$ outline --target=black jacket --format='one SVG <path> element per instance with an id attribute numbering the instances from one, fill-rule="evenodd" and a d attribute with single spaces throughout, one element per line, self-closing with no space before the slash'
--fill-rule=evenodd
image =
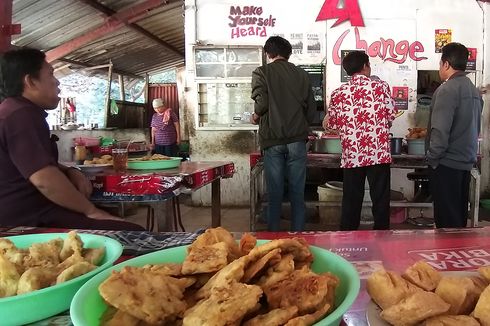
<path id="1" fill-rule="evenodd" d="M 308 75 L 304 70 L 285 60 L 280 59 L 258 68 L 252 73 L 252 98 L 255 102 L 254 109 L 255 113 L 260 117 L 259 124 L 259 142 L 262 149 L 276 145 L 280 145 L 307 140 L 310 124 L 314 119 L 316 108 L 311 86 Z"/>

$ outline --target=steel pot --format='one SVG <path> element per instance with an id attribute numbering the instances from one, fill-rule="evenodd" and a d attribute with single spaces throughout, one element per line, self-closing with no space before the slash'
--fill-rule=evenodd
<path id="1" fill-rule="evenodd" d="M 402 148 L 403 138 L 393 137 L 390 140 L 390 150 L 392 155 L 400 155 L 402 152 Z"/>
<path id="2" fill-rule="evenodd" d="M 340 154 L 342 151 L 340 143 L 340 138 L 320 138 L 322 139 L 317 139 L 312 142 L 312 146 L 311 148 L 312 152 L 317 153 L 331 153 Z"/>

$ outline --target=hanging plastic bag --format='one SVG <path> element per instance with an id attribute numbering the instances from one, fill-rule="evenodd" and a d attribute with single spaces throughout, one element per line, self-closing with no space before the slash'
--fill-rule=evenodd
<path id="1" fill-rule="evenodd" d="M 119 109 L 114 99 L 112 99 L 110 105 L 110 111 L 111 115 L 117 115 L 119 111 Z"/>

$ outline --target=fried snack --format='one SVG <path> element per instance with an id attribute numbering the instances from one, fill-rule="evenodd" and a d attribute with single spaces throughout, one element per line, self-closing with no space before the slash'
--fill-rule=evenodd
<path id="1" fill-rule="evenodd" d="M 324 316 L 332 307 L 327 303 L 323 303 L 314 313 L 308 314 L 294 318 L 288 321 L 285 325 L 286 326 L 302 326 L 311 325 L 313 324 Z"/>
<path id="2" fill-rule="evenodd" d="M 170 157 L 160 154 L 153 154 L 150 158 L 150 160 L 167 160 L 171 159 Z"/>
<path id="3" fill-rule="evenodd" d="M 59 272 L 60 273 L 70 267 L 76 264 L 81 262 L 85 262 L 85 259 L 78 253 L 74 253 L 73 255 L 69 257 L 59 264 L 58 263 L 57 268 Z"/>
<path id="4" fill-rule="evenodd" d="M 490 326 L 490 286 L 487 286 L 483 292 L 481 294 L 474 310 L 473 315 L 479 321 L 482 326 Z"/>
<path id="5" fill-rule="evenodd" d="M 489 282 L 490 282 L 490 266 L 486 266 L 484 267 L 480 267 L 478 270 L 479 273 Z"/>
<path id="6" fill-rule="evenodd" d="M 90 248 L 82 249 L 82 255 L 84 260 L 94 265 L 99 265 L 103 259 L 105 255 L 105 247 L 102 247 L 98 248 Z"/>
<path id="7" fill-rule="evenodd" d="M 280 261 L 268 268 L 264 275 L 258 280 L 257 285 L 261 286 L 262 289 L 282 280 L 286 279 L 291 272 L 295 270 L 294 258 L 291 254 L 287 254 L 282 256 Z"/>
<path id="8" fill-rule="evenodd" d="M 423 291 L 421 289 L 402 278 L 401 276 L 394 272 L 382 270 L 378 270 L 369 276 L 367 280 L 367 291 L 373 300 L 383 309 L 387 308 L 398 303 L 412 294 L 418 291 Z"/>
<path id="9" fill-rule="evenodd" d="M 78 234 L 74 231 L 69 231 L 68 235 L 64 241 L 63 242 L 63 246 L 59 255 L 62 261 L 66 259 L 74 253 L 82 254 L 83 244 L 82 240 L 81 239 Z"/>
<path id="10" fill-rule="evenodd" d="M 18 272 L 21 274 L 25 271 L 24 264 L 24 260 L 28 253 L 28 251 L 24 249 L 17 248 L 11 240 L 4 238 L 0 238 L 0 254 L 3 254 L 5 257 L 7 259 L 16 266 Z"/>
<path id="11" fill-rule="evenodd" d="M 98 266 L 96 266 L 84 261 L 85 262 L 78 262 L 64 270 L 57 276 L 56 280 L 56 284 L 59 284 L 70 280 L 74 278 L 87 273 L 95 269 Z"/>
<path id="12" fill-rule="evenodd" d="M 60 260 L 60 252 L 63 245 L 63 240 L 59 238 L 43 243 L 36 243 L 31 245 L 28 250 L 29 254 L 24 258 L 24 267 L 27 269 L 31 267 L 52 267 L 58 265 L 63 259 Z"/>
<path id="13" fill-rule="evenodd" d="M 480 326 L 480 324 L 477 320 L 472 317 L 464 315 L 446 315 L 442 316 L 432 317 L 426 320 L 422 325 L 423 326 L 476 326 Z"/>
<path id="14" fill-rule="evenodd" d="M 203 273 L 216 272 L 218 271 L 228 264 L 228 256 L 229 252 L 228 245 L 224 242 L 220 242 L 202 247 L 195 247 L 189 251 L 182 265 L 182 273 L 185 275 L 189 275 Z"/>
<path id="15" fill-rule="evenodd" d="M 217 228 L 207 229 L 204 233 L 197 237 L 195 241 L 189 246 L 187 250 L 189 254 L 196 248 L 200 248 L 222 242 L 226 243 L 228 247 L 228 251 L 229 255 L 227 260 L 230 261 L 242 256 L 242 253 L 232 234 L 228 231 L 221 227 Z"/>
<path id="16" fill-rule="evenodd" d="M 197 291 L 196 296 L 197 299 L 201 299 L 209 297 L 213 288 L 218 287 L 222 288 L 230 285 L 233 281 L 236 282 L 243 278 L 245 268 L 251 260 L 248 254 L 247 256 L 243 256 L 227 265 L 222 269 L 212 276 L 210 280 L 202 287 Z"/>
<path id="17" fill-rule="evenodd" d="M 267 253 L 277 248 L 281 249 L 281 254 L 291 254 L 295 262 L 295 267 L 298 268 L 298 264 L 304 263 L 302 264 L 308 265 L 312 262 L 313 256 L 309 249 L 309 247 L 306 243 L 301 240 L 297 238 L 291 239 L 283 239 L 273 240 L 262 245 L 257 247 L 253 248 L 248 255 L 252 260 L 258 259 Z"/>
<path id="18" fill-rule="evenodd" d="M 107 161 L 112 161 L 113 159 L 114 158 L 110 155 L 105 154 L 107 155 L 102 155 L 100 158 Z"/>
<path id="19" fill-rule="evenodd" d="M 91 165 L 95 163 L 91 160 L 84 160 L 83 163 L 83 165 Z"/>
<path id="20" fill-rule="evenodd" d="M 99 286 L 99 291 L 101 295 L 108 303 L 117 308 L 151 324 L 162 324 L 166 322 L 172 322 L 182 316 L 187 307 L 186 303 L 183 299 L 185 289 L 191 285 L 195 281 L 188 279 L 179 279 L 164 275 L 148 268 L 139 268 L 127 266 L 120 271 L 113 271 L 110 277 Z"/>
<path id="21" fill-rule="evenodd" d="M 257 239 L 251 234 L 247 232 L 245 232 L 242 236 L 240 240 L 239 248 L 242 254 L 243 255 L 247 255 L 256 245 Z"/>
<path id="22" fill-rule="evenodd" d="M 417 292 L 402 300 L 398 303 L 383 310 L 380 315 L 386 321 L 396 326 L 400 325 L 415 325 L 428 318 L 440 315 L 449 311 L 450 305 L 442 300 L 439 296 L 432 292 L 424 291 L 417 291 Z"/>
<path id="23" fill-rule="evenodd" d="M 241 280 L 246 283 L 250 281 L 258 273 L 267 266 L 268 263 L 272 260 L 280 260 L 281 255 L 280 254 L 281 250 L 279 249 L 274 249 L 266 254 L 258 260 L 252 263 L 245 271 L 244 276 Z"/>
<path id="24" fill-rule="evenodd" d="M 100 325 L 103 326 L 139 326 L 141 321 L 137 318 L 123 311 L 116 309 L 113 307 L 109 307 L 104 314 L 101 319 Z"/>
<path id="25" fill-rule="evenodd" d="M 427 263 L 423 261 L 420 261 L 407 268 L 407 270 L 401 276 L 406 280 L 427 291 L 433 291 L 437 286 L 439 282 L 442 277 L 440 273 Z"/>
<path id="26" fill-rule="evenodd" d="M 0 253 L 0 298 L 5 297 L 12 296 L 16 294 L 19 280 L 20 276 L 15 265 L 8 260 L 4 255 Z"/>
<path id="27" fill-rule="evenodd" d="M 166 264 L 151 265 L 147 265 L 143 266 L 143 268 L 147 268 L 151 270 L 153 272 L 168 276 L 179 277 L 177 276 L 182 276 L 182 264 L 168 263 L 164 263 Z"/>
<path id="28" fill-rule="evenodd" d="M 262 290 L 257 285 L 248 285 L 236 282 L 232 282 L 228 287 L 214 287 L 211 291 L 210 297 L 197 303 L 196 305 L 185 312 L 183 322 L 184 326 L 188 325 L 190 326 L 199 325 L 203 326 L 226 325 L 233 325 L 240 322 L 247 313 L 256 309 L 257 304 L 262 294 Z"/>
<path id="29" fill-rule="evenodd" d="M 476 292 L 475 286 L 472 280 L 467 277 L 443 277 L 440 281 L 435 291 L 436 294 L 451 306 L 448 312 L 451 315 L 460 315 L 469 314 L 475 306 L 478 298 L 475 294 Z"/>
<path id="30" fill-rule="evenodd" d="M 315 274 L 306 268 L 302 269 L 293 271 L 286 279 L 276 283 L 271 286 L 264 289 L 268 304 L 272 309 L 294 306 L 298 307 L 298 314 L 303 315 L 315 310 L 327 301 L 327 294 L 329 290 L 328 286 L 330 282 L 334 282 L 334 289 L 338 283 L 338 279 L 333 279 L 329 276 Z"/>
<path id="31" fill-rule="evenodd" d="M 20 277 L 17 290 L 17 294 L 21 294 L 30 292 L 44 288 L 50 286 L 55 283 L 58 273 L 58 269 L 55 267 L 33 267 L 26 270 Z"/>
<path id="32" fill-rule="evenodd" d="M 247 321 L 242 326 L 260 326 L 264 325 L 273 326 L 279 326 L 283 325 L 291 319 L 297 315 L 298 309 L 295 305 L 290 307 L 274 309 L 270 311 L 265 314 L 258 315 Z"/>

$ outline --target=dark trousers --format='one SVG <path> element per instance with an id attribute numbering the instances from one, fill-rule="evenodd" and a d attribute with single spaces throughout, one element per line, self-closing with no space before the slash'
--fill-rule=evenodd
<path id="1" fill-rule="evenodd" d="M 470 171 L 453 169 L 443 165 L 439 165 L 436 169 L 430 169 L 430 188 L 433 200 L 434 214 L 434 220 L 437 228 L 451 228 L 466 227 L 468 214 L 469 187 L 470 179 Z"/>
<path id="2" fill-rule="evenodd" d="M 370 194 L 372 202 L 372 211 L 374 218 L 374 225 L 373 229 L 378 230 L 389 229 L 390 225 L 390 164 L 381 164 L 365 167 L 351 168 L 343 169 L 343 192 L 341 221 L 340 230 L 357 230 L 359 227 L 363 201 L 366 175 L 370 188 Z"/>
<path id="3" fill-rule="evenodd" d="M 175 157 L 177 156 L 178 148 L 176 144 L 173 144 L 169 145 L 155 145 L 154 153 L 157 154 L 159 154 L 171 157 Z"/>

